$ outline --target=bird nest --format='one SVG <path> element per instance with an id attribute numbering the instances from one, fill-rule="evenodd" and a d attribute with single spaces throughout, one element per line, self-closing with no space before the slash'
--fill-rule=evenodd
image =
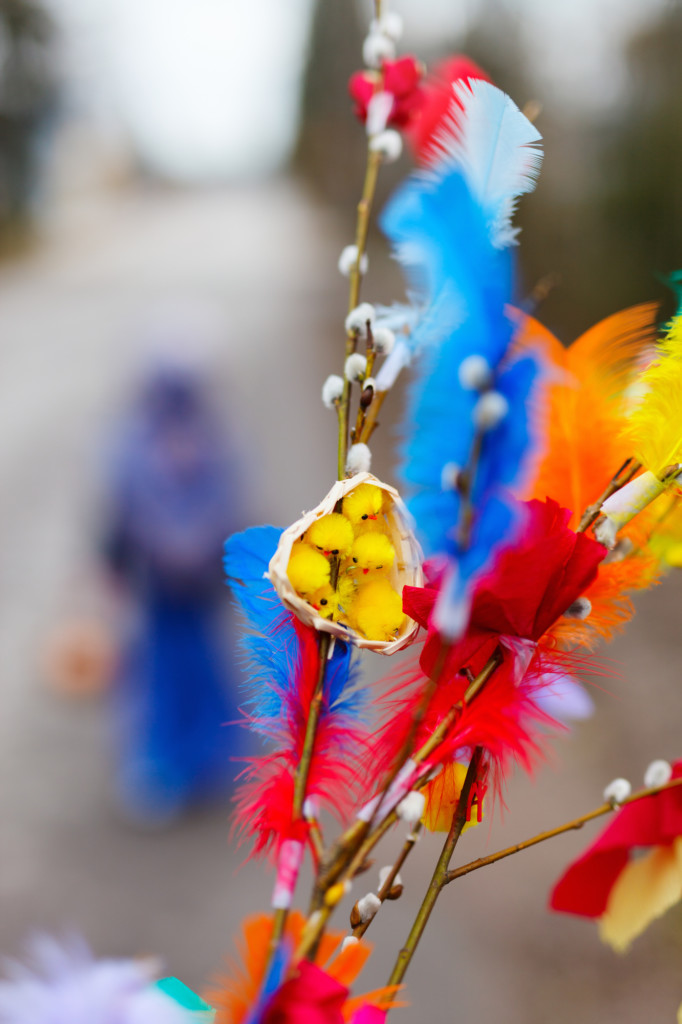
<path id="1" fill-rule="evenodd" d="M 411 518 L 398 492 L 367 472 L 336 482 L 321 503 L 294 523 L 282 533 L 277 549 L 269 564 L 268 575 L 284 605 L 305 623 L 363 648 L 389 656 L 414 642 L 419 626 L 404 614 L 399 625 L 388 638 L 378 639 L 369 635 L 348 619 L 353 617 L 341 608 L 331 617 L 325 617 L 311 600 L 311 594 L 301 594 L 293 585 L 288 573 L 293 546 L 305 538 L 310 527 L 323 517 L 343 510 L 343 500 L 364 484 L 372 485 L 381 491 L 381 509 L 377 516 L 376 529 L 387 537 L 396 554 L 390 567 L 377 570 L 360 569 L 356 579 L 362 586 L 364 572 L 387 581 L 394 592 L 401 597 L 403 586 L 423 586 L 422 553 L 412 529 Z M 331 558 L 331 588 L 335 597 L 341 591 L 344 575 L 353 571 L 352 558 L 343 556 L 337 559 Z M 337 583 L 338 591 L 333 588 L 335 561 L 339 572 Z M 374 524 L 355 524 L 354 530 L 368 526 Z"/>

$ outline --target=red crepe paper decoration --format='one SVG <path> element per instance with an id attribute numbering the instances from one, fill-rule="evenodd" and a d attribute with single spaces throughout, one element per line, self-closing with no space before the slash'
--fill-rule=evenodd
<path id="1" fill-rule="evenodd" d="M 670 899 L 656 905 L 659 897 L 649 889 L 658 887 L 658 876 L 668 869 L 670 860 L 676 856 L 679 864 L 679 851 L 674 850 L 682 838 L 682 787 L 676 787 L 631 803 L 622 808 L 595 842 L 566 871 L 553 889 L 550 899 L 551 909 L 594 919 L 603 919 L 602 936 L 617 949 L 625 949 L 633 938 L 643 930 L 650 921 L 670 905 Z M 628 882 L 641 887 L 641 880 L 630 869 L 636 865 L 635 853 L 644 847 L 664 853 L 658 864 L 652 861 L 646 888 L 637 890 L 637 920 L 623 917 L 622 905 L 628 898 Z M 682 778 L 682 760 L 673 765 L 672 778 Z M 618 922 L 607 920 L 609 914 L 614 915 L 614 896 L 621 906 L 617 908 Z M 651 913 L 643 903 L 651 895 Z M 682 876 L 680 876 L 678 898 L 682 897 Z M 640 866 L 644 859 L 638 858 Z"/>
<path id="2" fill-rule="evenodd" d="M 523 534 L 514 546 L 501 551 L 492 571 L 480 580 L 474 593 L 469 629 L 463 640 L 451 648 L 440 673 L 446 678 L 470 663 L 473 658 L 486 660 L 492 653 L 500 636 L 511 636 L 538 641 L 548 629 L 590 585 L 596 577 L 599 564 L 606 554 L 606 549 L 585 534 L 577 534 L 567 526 L 571 513 L 550 499 L 543 502 L 535 500 L 526 503 L 527 516 Z M 442 659 L 442 639 L 430 626 L 430 617 L 438 592 L 436 588 L 406 588 L 403 593 L 403 605 L 405 612 L 427 629 L 428 635 L 420 662 L 425 675 L 432 677 Z"/>
<path id="3" fill-rule="evenodd" d="M 498 786 L 511 759 L 529 769 L 538 752 L 537 729 L 559 725 L 538 706 L 535 699 L 552 678 L 575 669 L 575 658 L 546 642 L 543 633 L 590 585 L 607 550 L 593 539 L 568 529 L 569 512 L 550 500 L 527 502 L 524 530 L 514 547 L 501 552 L 492 571 L 480 580 L 474 594 L 469 628 L 461 641 L 447 649 L 430 622 L 439 584 L 437 567 L 431 566 L 431 587 L 403 589 L 403 609 L 428 631 L 419 662 L 420 671 L 387 694 L 389 713 L 376 742 L 374 756 L 387 766 L 392 764 L 411 729 L 415 714 L 423 699 L 425 675 L 437 683 L 421 721 L 415 742 L 417 749 L 458 702 L 462 702 L 471 678 L 479 674 L 496 650 L 501 660 L 479 697 L 464 706 L 444 741 L 429 760 L 435 764 L 457 758 L 457 752 L 482 745 L 495 772 L 494 783 Z"/>
<path id="4" fill-rule="evenodd" d="M 419 114 L 423 101 L 423 91 L 420 84 L 424 71 L 423 65 L 414 57 L 408 55 L 393 61 L 384 61 L 380 71 L 361 71 L 352 75 L 348 85 L 349 93 L 355 104 L 355 114 L 362 123 L 366 123 L 369 103 L 373 95 L 378 92 L 387 92 L 393 96 L 393 106 L 387 121 L 387 125 L 403 129 Z"/>

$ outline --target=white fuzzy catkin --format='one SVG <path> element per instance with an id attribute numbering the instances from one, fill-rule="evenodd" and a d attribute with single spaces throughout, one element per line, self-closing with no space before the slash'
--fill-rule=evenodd
<path id="1" fill-rule="evenodd" d="M 358 943 L 359 941 L 358 937 L 352 935 L 348 935 L 344 937 L 341 946 L 342 953 L 348 946 L 353 945 Z"/>
<path id="2" fill-rule="evenodd" d="M 365 923 L 373 919 L 381 905 L 379 898 L 374 893 L 370 892 L 358 900 L 356 905 L 360 917 L 361 923 Z"/>
<path id="3" fill-rule="evenodd" d="M 451 491 L 456 489 L 461 471 L 461 467 L 456 462 L 448 462 L 443 467 L 441 471 L 441 489 L 444 491 Z"/>
<path id="4" fill-rule="evenodd" d="M 564 613 L 564 617 L 571 619 L 584 620 L 589 616 L 592 610 L 592 605 L 589 599 L 583 596 L 578 598 L 568 607 Z"/>
<path id="5" fill-rule="evenodd" d="M 610 803 L 616 806 L 621 804 L 631 795 L 632 789 L 630 782 L 626 779 L 622 778 L 616 778 L 606 786 L 603 792 L 605 802 Z"/>
<path id="6" fill-rule="evenodd" d="M 322 401 L 326 408 L 332 409 L 342 396 L 344 384 L 343 378 L 337 375 L 332 374 L 327 377 L 322 388 Z"/>
<path id="7" fill-rule="evenodd" d="M 364 378 L 367 366 L 367 361 L 366 357 L 359 353 L 353 353 L 345 360 L 344 371 L 345 377 L 349 380 L 358 381 Z"/>
<path id="8" fill-rule="evenodd" d="M 505 417 L 509 410 L 507 399 L 500 393 L 496 391 L 489 391 L 482 395 L 477 402 L 473 411 L 473 421 L 476 428 L 483 432 L 492 431 Z"/>
<path id="9" fill-rule="evenodd" d="M 376 383 L 374 377 L 366 377 L 363 382 L 363 390 L 370 388 L 374 391 L 376 388 Z"/>
<path id="10" fill-rule="evenodd" d="M 492 374 L 490 365 L 486 359 L 482 356 L 477 354 L 472 354 L 464 359 L 459 367 L 458 374 L 459 380 L 462 387 L 468 390 L 476 390 L 481 391 L 488 387 L 491 381 Z"/>
<path id="11" fill-rule="evenodd" d="M 594 535 L 598 542 L 604 545 L 607 549 L 612 550 L 616 545 L 616 539 L 619 526 L 608 515 L 603 515 L 596 522 L 593 529 Z"/>
<path id="12" fill-rule="evenodd" d="M 338 262 L 338 269 L 342 275 L 348 277 L 351 273 L 357 262 L 358 248 L 354 243 L 345 247 L 340 254 Z M 366 253 L 362 253 L 359 269 L 362 275 L 366 274 L 368 269 L 368 257 Z"/>
<path id="13" fill-rule="evenodd" d="M 384 883 L 393 869 L 391 865 L 386 865 L 379 870 L 379 889 L 383 888 Z M 400 874 L 398 873 L 393 881 L 393 886 L 403 885 Z"/>
<path id="14" fill-rule="evenodd" d="M 313 796 L 314 797 L 307 797 L 304 802 L 302 808 L 303 814 L 306 819 L 317 819 L 319 816 L 319 806 L 317 798 Z"/>
<path id="15" fill-rule="evenodd" d="M 367 135 L 371 137 L 383 131 L 386 127 L 395 102 L 395 98 L 392 93 L 384 91 L 379 91 L 372 96 L 369 101 L 367 107 L 367 113 L 365 126 Z"/>
<path id="16" fill-rule="evenodd" d="M 361 303 L 348 314 L 345 320 L 345 328 L 347 332 L 357 332 L 360 338 L 367 338 L 367 322 L 373 328 L 376 314 L 373 306 L 369 303 Z"/>
<path id="17" fill-rule="evenodd" d="M 389 327 L 377 327 L 373 329 L 373 343 L 375 351 L 381 355 L 389 355 L 393 349 L 395 344 L 395 334 Z"/>
<path id="18" fill-rule="evenodd" d="M 658 759 L 650 763 L 645 772 L 644 777 L 644 784 L 646 788 L 650 788 L 665 785 L 672 778 L 672 768 L 669 762 L 662 759 Z"/>
<path id="19" fill-rule="evenodd" d="M 396 12 L 389 11 L 382 15 L 381 19 L 373 19 L 370 24 L 370 34 L 381 34 L 396 42 L 400 40 L 403 34 L 403 19 L 401 15 Z"/>
<path id="20" fill-rule="evenodd" d="M 416 791 L 412 791 L 397 805 L 396 812 L 398 817 L 409 825 L 414 826 L 421 818 L 424 812 L 426 798 L 423 793 Z"/>
<path id="21" fill-rule="evenodd" d="M 371 452 L 368 446 L 362 443 L 358 443 L 351 446 L 348 452 L 346 463 L 346 472 L 352 476 L 361 472 L 369 472 L 371 464 Z"/>
<path id="22" fill-rule="evenodd" d="M 381 32 L 370 32 L 363 42 L 362 54 L 364 62 L 368 67 L 376 69 L 380 68 L 383 61 L 395 59 L 395 46 L 391 39 L 386 35 Z"/>
<path id="23" fill-rule="evenodd" d="M 393 129 L 386 129 L 371 137 L 369 144 L 369 149 L 373 152 L 377 152 L 381 154 L 385 162 L 390 163 L 394 162 L 399 158 L 402 153 L 403 146 L 401 134 Z"/>

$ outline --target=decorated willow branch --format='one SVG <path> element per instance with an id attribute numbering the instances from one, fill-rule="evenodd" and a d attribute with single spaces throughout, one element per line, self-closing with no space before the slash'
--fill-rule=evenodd
<path id="1" fill-rule="evenodd" d="M 428 78 L 415 57 L 395 57 L 401 20 L 380 3 L 362 51 L 368 66 L 349 81 L 357 116 L 366 127 L 367 167 L 352 241 L 338 261 L 350 285 L 337 370 L 322 385 L 323 404 L 337 414 L 336 481 L 317 506 L 286 529 L 262 525 L 227 539 L 225 571 L 246 626 L 242 646 L 249 670 L 243 722 L 268 748 L 246 764 L 237 795 L 236 827 L 255 855 L 269 855 L 275 870 L 270 910 L 244 922 L 241 968 L 218 980 L 202 1002 L 173 979 L 151 990 L 139 969 L 127 981 L 136 1024 L 215 1019 L 216 1024 L 379 1024 L 405 997 L 402 983 L 438 898 L 452 881 L 613 811 L 611 825 L 559 881 L 551 898 L 551 908 L 599 919 L 604 939 L 622 950 L 682 893 L 682 763 L 653 762 L 639 793 L 619 778 L 606 789 L 604 805 L 578 819 L 459 867 L 450 865 L 465 831 L 482 821 L 514 767 L 529 770 L 553 726 L 583 715 L 590 700 L 576 678 L 588 652 L 619 629 L 633 613 L 629 593 L 648 586 L 682 559 L 682 523 L 678 485 L 682 464 L 682 320 L 676 317 L 658 342 L 652 305 L 615 313 L 566 348 L 537 320 L 519 290 L 512 219 L 516 200 L 533 189 L 541 165 L 540 135 L 528 117 L 469 60 L 454 57 Z M 437 831 L 446 835 L 427 890 L 383 989 L 353 997 L 350 990 L 372 950 L 364 938 L 376 914 L 401 896 L 408 859 L 417 842 Z M 385 162 L 399 158 L 406 138 L 418 166 L 392 198 L 378 221 L 406 276 L 406 300 L 388 307 L 367 302 L 362 292 L 370 278 L 366 247 L 378 177 Z M 411 375 L 399 472 L 404 495 L 372 474 L 370 444 L 391 389 L 402 372 Z M 403 682 L 371 692 L 361 682 L 359 651 L 389 655 L 411 647 L 415 653 Z M 377 884 L 350 905 L 349 887 L 370 872 L 372 850 L 393 830 L 399 841 Z M 293 908 L 300 869 L 309 855 L 315 880 L 305 914 Z M 350 907 L 347 934 L 330 931 L 330 920 L 344 899 Z M 9 984 L 0 999 L 18 1006 L 20 986 Z M 132 1002 L 143 996 L 156 1001 L 146 1017 Z M 94 977 L 99 967 L 85 965 L 81 976 Z"/>

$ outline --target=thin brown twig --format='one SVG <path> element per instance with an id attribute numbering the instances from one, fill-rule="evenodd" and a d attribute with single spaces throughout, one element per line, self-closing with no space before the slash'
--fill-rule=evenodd
<path id="1" fill-rule="evenodd" d="M 652 787 L 634 793 L 620 804 L 606 803 L 596 809 L 551 830 L 539 834 L 531 838 L 487 856 L 478 859 L 448 872 L 446 884 L 460 877 L 552 838 L 572 830 L 582 829 L 583 825 L 599 817 L 618 809 L 623 806 L 676 787 L 682 784 L 682 778 L 677 778 L 661 786 Z"/>
<path id="2" fill-rule="evenodd" d="M 418 841 L 421 828 L 421 822 L 417 822 L 408 835 L 399 854 L 379 890 L 377 896 L 381 903 L 385 902 L 403 865 Z M 353 929 L 353 935 L 357 938 L 361 938 L 365 933 L 374 919 L 374 915 L 366 921 L 362 922 Z"/>
<path id="3" fill-rule="evenodd" d="M 632 480 L 641 468 L 641 464 L 629 457 L 616 473 L 602 493 L 584 512 L 576 531 L 578 533 L 585 532 L 599 517 L 603 503 L 610 497 Z"/>
<path id="4" fill-rule="evenodd" d="M 371 438 L 372 434 L 379 424 L 377 418 L 388 391 L 375 391 L 372 402 L 365 416 L 364 423 L 357 441 L 367 444 Z"/>
<path id="5" fill-rule="evenodd" d="M 359 302 L 360 286 L 362 278 L 361 265 L 366 246 L 371 208 L 375 193 L 379 169 L 383 160 L 380 152 L 368 149 L 367 163 L 361 199 L 358 204 L 357 211 L 355 244 L 357 251 L 356 259 L 350 274 L 348 313 L 356 308 Z M 351 381 L 344 375 L 344 386 L 338 409 L 339 426 L 337 468 L 338 479 L 344 479 L 346 471 L 346 459 L 348 447 L 348 434 L 351 388 Z M 345 354 L 346 358 L 354 352 L 357 340 L 357 333 L 353 329 L 347 333 Z"/>
<path id="6" fill-rule="evenodd" d="M 453 820 L 428 888 L 406 941 L 399 953 L 394 967 L 387 983 L 388 986 L 399 985 L 402 981 L 416 950 L 441 891 L 447 883 L 447 878 L 450 861 L 467 819 L 467 815 L 471 790 L 479 775 L 483 756 L 482 748 L 477 747 L 471 759 L 457 805 Z"/>
<path id="7" fill-rule="evenodd" d="M 317 726 L 321 710 L 327 659 L 330 643 L 330 634 L 324 633 L 319 636 L 319 647 L 320 665 L 315 690 L 312 698 L 307 721 L 302 754 L 295 773 L 292 809 L 292 820 L 296 821 L 302 818 L 309 771 L 313 755 Z M 284 934 L 289 908 L 276 908 L 273 915 L 273 928 L 268 951 L 268 960 L 272 957 Z M 310 830 L 314 848 L 316 839 L 321 843 L 321 836 L 318 832 L 315 837 Z M 322 857 L 325 851 L 319 850 Z"/>
<path id="8" fill-rule="evenodd" d="M 303 809 L 309 772 L 314 748 L 316 732 L 322 705 L 324 681 L 331 637 L 329 633 L 321 633 L 319 639 L 319 650 L 320 664 L 318 676 L 309 711 L 301 756 L 295 775 L 292 815 L 294 821 L 301 818 Z"/>
<path id="9" fill-rule="evenodd" d="M 363 866 L 369 853 L 398 819 L 394 809 L 370 831 L 370 823 L 359 819 L 341 836 L 317 878 L 311 902 L 309 924 L 315 918 L 315 925 L 305 931 L 297 955 L 299 959 L 307 955 L 311 942 L 318 941 L 332 910 L 325 905 L 326 894 L 333 888 L 350 882 Z M 463 703 L 473 700 L 484 686 L 502 661 L 502 655 L 499 647 L 467 689 L 462 702 L 458 702 L 443 718 L 429 738 L 413 755 L 415 765 L 423 764 L 444 740 L 461 711 Z M 426 783 L 432 767 L 426 764 L 424 772 L 414 779 L 413 788 L 418 789 Z"/>

